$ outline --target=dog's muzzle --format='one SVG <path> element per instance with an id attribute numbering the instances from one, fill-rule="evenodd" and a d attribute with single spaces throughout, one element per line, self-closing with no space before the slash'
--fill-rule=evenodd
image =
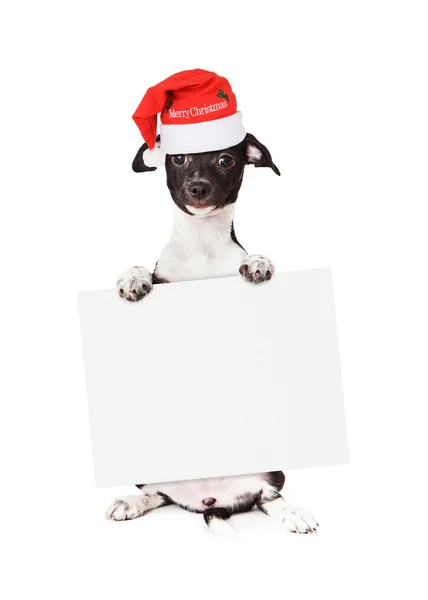
<path id="1" fill-rule="evenodd" d="M 201 206 L 205 206 L 209 204 L 209 200 L 211 195 L 212 187 L 210 183 L 206 181 L 194 181 L 189 185 L 188 190 L 187 196 L 191 203 L 196 207 Z"/>

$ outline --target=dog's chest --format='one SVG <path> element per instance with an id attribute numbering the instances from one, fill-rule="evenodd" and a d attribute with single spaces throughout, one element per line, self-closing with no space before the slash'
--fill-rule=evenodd
<path id="1" fill-rule="evenodd" d="M 240 266 L 246 254 L 244 250 L 232 240 L 229 229 L 223 227 L 213 217 L 209 219 L 194 219 L 191 227 L 184 227 L 179 224 L 174 230 L 169 242 L 163 251 L 157 263 L 156 270 L 157 275 L 171 282 L 237 275 Z"/>

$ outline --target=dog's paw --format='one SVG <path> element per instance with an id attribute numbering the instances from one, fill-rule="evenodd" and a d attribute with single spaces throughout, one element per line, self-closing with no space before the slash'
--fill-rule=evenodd
<path id="1" fill-rule="evenodd" d="M 319 526 L 315 519 L 303 509 L 291 507 L 284 508 L 279 516 L 279 520 L 293 533 L 305 534 L 316 533 Z"/>
<path id="2" fill-rule="evenodd" d="M 273 263 L 267 258 L 260 255 L 247 255 L 242 264 L 239 271 L 243 278 L 252 283 L 258 284 L 271 279 L 275 270 Z"/>
<path id="3" fill-rule="evenodd" d="M 132 495 L 115 500 L 107 510 L 105 514 L 106 519 L 118 521 L 130 520 L 144 515 L 147 511 L 147 507 L 144 501 L 144 496 Z"/>
<path id="4" fill-rule="evenodd" d="M 117 279 L 117 289 L 120 296 L 131 302 L 137 302 L 149 294 L 152 289 L 152 275 L 143 267 L 137 266 L 131 268 L 127 271 L 119 275 Z"/>

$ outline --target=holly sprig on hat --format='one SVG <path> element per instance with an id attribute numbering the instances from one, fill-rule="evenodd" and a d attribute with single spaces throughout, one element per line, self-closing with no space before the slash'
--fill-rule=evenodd
<path id="1" fill-rule="evenodd" d="M 172 108 L 173 104 L 174 104 L 174 100 L 170 97 L 165 107 L 165 112 L 168 112 L 169 109 Z"/>
<path id="2" fill-rule="evenodd" d="M 229 96 L 221 89 L 219 89 L 219 93 L 216 95 L 220 98 L 222 98 L 228 101 L 229 103 Z"/>

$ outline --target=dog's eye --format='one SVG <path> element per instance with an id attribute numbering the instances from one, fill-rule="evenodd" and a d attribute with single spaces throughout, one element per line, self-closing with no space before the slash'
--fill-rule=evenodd
<path id="1" fill-rule="evenodd" d="M 218 163 L 220 166 L 225 168 L 230 167 L 234 164 L 234 160 L 231 156 L 227 155 L 223 155 L 218 159 Z"/>
<path id="2" fill-rule="evenodd" d="M 183 165 L 186 161 L 186 156 L 184 155 L 179 154 L 173 156 L 172 159 L 173 162 L 178 165 Z"/>

